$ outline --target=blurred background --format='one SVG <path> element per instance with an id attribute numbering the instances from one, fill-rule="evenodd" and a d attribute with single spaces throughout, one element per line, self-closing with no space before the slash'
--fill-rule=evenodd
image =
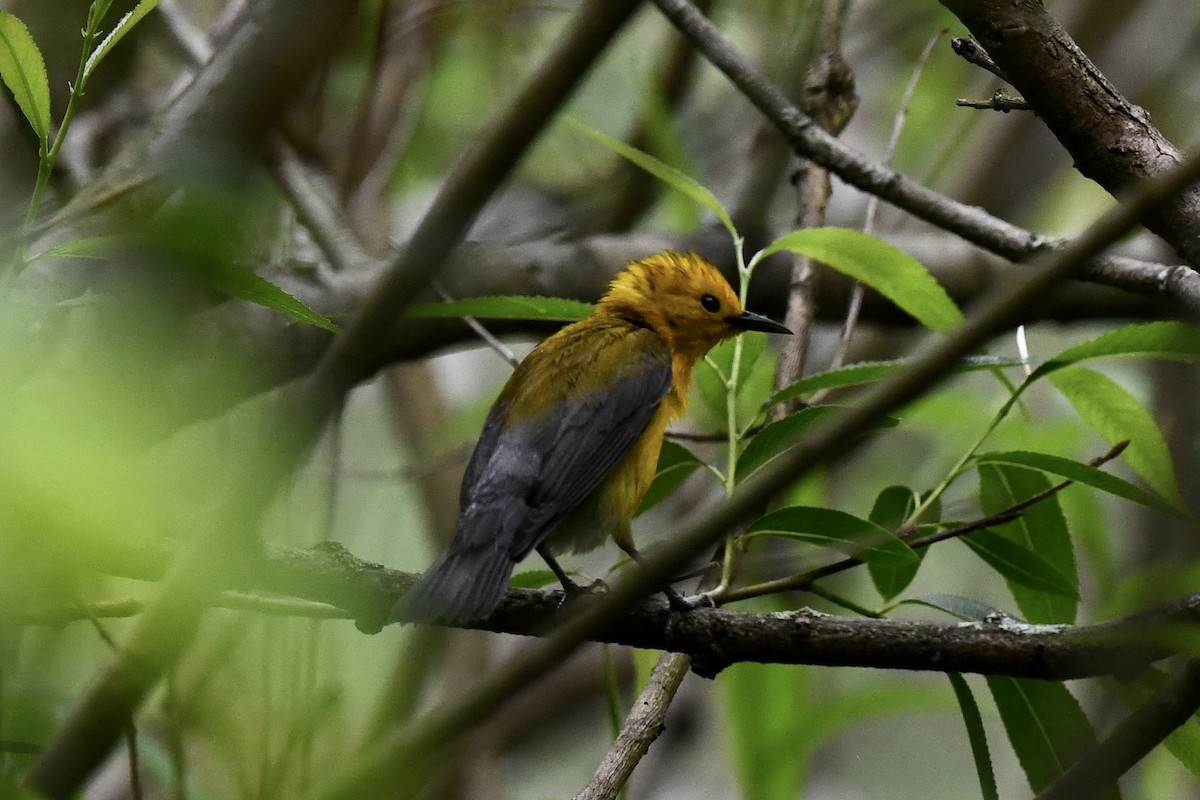
<path id="1" fill-rule="evenodd" d="M 38 142 L 9 94 L 0 105 L 0 235 L 26 261 L 0 299 L 0 742 L 0 796 L 8 796 L 52 733 L 135 627 L 170 548 L 223 522 L 213 509 L 225 481 L 269 457 L 272 441 L 270 397 L 313 366 L 331 335 L 248 298 L 238 269 L 254 271 L 342 325 L 378 276 L 380 260 L 406 241 L 450 167 L 513 95 L 570 21 L 575 2 L 366 0 L 324 18 L 276 18 L 247 0 L 164 0 L 115 47 L 88 82 L 42 199 L 35 235 L 19 236 L 38 174 Z M 493 633 L 390 627 L 370 637 L 322 605 L 233 594 L 200 618 L 192 643 L 134 720 L 141 780 L 135 791 L 126 750 L 114 754 L 84 797 L 293 798 L 354 757 L 382 731 L 463 690 L 527 641 Z M 741 664 L 708 681 L 688 676 L 664 732 L 633 776 L 629 798 L 963 798 L 980 792 L 954 694 L 944 675 Z M 464 461 L 510 367 L 459 321 L 411 320 L 397 326 L 390 365 L 355 391 L 302 470 L 273 504 L 261 540 L 295 549 L 335 540 L 360 558 L 409 572 L 423 570 L 452 531 Z M 881 161 L 907 84 L 921 70 L 894 155 L 895 169 L 950 196 L 1040 233 L 1072 236 L 1115 201 L 1073 169 L 1069 157 L 1034 115 L 956 108 L 955 99 L 987 100 L 1002 82 L 950 51 L 963 26 L 935 2 L 853 0 L 842 16 L 841 50 L 859 98 L 842 140 Z M 452 256 L 441 280 L 448 294 L 553 294 L 593 301 L 624 261 L 667 247 L 694 248 L 731 269 L 728 239 L 704 212 L 559 121 L 545 133 Z M 696 176 L 728 206 L 752 248 L 795 226 L 797 165 L 779 134 L 649 6 L 634 17 L 571 101 L 567 114 Z M 426 797 L 530 800 L 573 796 L 593 774 L 623 714 L 657 654 L 591 644 L 484 727 L 444 765 Z M 1200 7 L 1188 0 L 1054 0 L 1046 5 L 1108 78 L 1182 149 L 1193 145 L 1200 106 Z M 956 378 L 783 498 L 867 515 L 877 494 L 897 483 L 925 492 L 941 481 L 1008 396 L 996 378 L 983 372 Z M 1113 618 L 1196 585 L 1198 542 L 1190 525 L 1073 487 L 1059 496 L 1079 560 L 1079 623 Z M 710 1 L 700 4 L 739 48 L 796 98 L 809 71 L 819 19 L 835 5 L 811 0 Z M 1079 282 L 1028 314 L 1028 349 L 1035 362 L 1122 323 L 1179 316 L 1165 301 Z M 1151 410 L 1171 447 L 1183 499 L 1197 511 L 1198 379 L 1192 366 L 1123 362 L 1098 366 Z M 873 232 L 921 260 L 964 307 L 1023 268 L 988 255 L 896 209 L 882 205 Z M 987 442 L 990 450 L 1036 449 L 1086 461 L 1109 447 L 1056 392 L 1038 385 Z M 45 58 L 54 127 L 62 122 L 79 65 L 88 1 L 7 0 L 0 7 L 24 22 Z M 961 543 L 932 548 L 908 595 L 955 592 L 1017 614 L 1006 584 Z M 849 359 L 900 358 L 926 336 L 878 297 L 868 296 Z M 217 64 L 237 114 L 185 130 L 195 141 L 161 160 L 173 117 Z M 650 546 L 686 516 L 721 500 L 721 484 L 702 470 L 635 524 L 639 543 Z M 1121 784 L 1127 798 L 1200 797 L 1195 775 L 1161 747 Z M 819 270 L 808 371 L 823 370 L 835 351 L 850 284 Z M 226 58 L 256 24 L 271 48 L 305 27 L 319 43 L 264 77 Z M 1002 798 L 1030 792 L 993 708 L 982 705 Z M 776 258 L 757 274 L 749 307 L 782 319 L 790 263 Z M 867 197 L 834 179 L 826 223 L 861 229 Z M 763 549 L 748 555 L 748 572 L 822 563 L 819 552 Z M 1108 693 L 1071 685 L 1098 730 L 1126 712 Z M 943 497 L 944 519 L 977 516 L 979 485 L 966 477 Z M 834 578 L 835 591 L 876 609 L 884 604 L 864 574 Z M 1179 262 L 1157 237 L 1136 234 L 1119 251 L 1148 261 Z M 549 326 L 506 321 L 493 327 L 522 355 Z M 679 431 L 719 434 L 722 418 L 697 397 Z M 845 613 L 808 594 L 737 604 L 745 610 L 808 607 Z M 568 562 L 585 575 L 606 577 L 620 555 L 611 547 Z M 135 3 L 116 0 L 101 27 L 108 30 Z M 936 612 L 905 608 L 898 616 L 945 621 Z M 988 352 L 1017 357 L 1014 336 Z M 686 444 L 720 464 L 719 446 Z M 353 244 L 329 244 L 331 229 Z M 967 678 L 982 700 L 984 680 Z"/>

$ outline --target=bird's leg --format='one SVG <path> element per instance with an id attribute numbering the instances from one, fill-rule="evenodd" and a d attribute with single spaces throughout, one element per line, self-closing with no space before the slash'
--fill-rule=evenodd
<path id="1" fill-rule="evenodd" d="M 543 559 L 560 582 L 566 595 L 585 594 L 604 587 L 603 581 L 598 580 L 586 586 L 582 586 L 573 581 L 557 562 L 546 545 L 542 544 L 535 549 Z"/>
<path id="2" fill-rule="evenodd" d="M 708 596 L 703 594 L 692 597 L 684 597 L 668 583 L 661 589 L 672 609 L 677 612 L 690 611 L 702 606 L 712 606 L 714 601 Z M 616 537 L 618 546 L 640 565 L 644 560 L 640 552 L 630 541 L 621 541 L 620 537 Z"/>

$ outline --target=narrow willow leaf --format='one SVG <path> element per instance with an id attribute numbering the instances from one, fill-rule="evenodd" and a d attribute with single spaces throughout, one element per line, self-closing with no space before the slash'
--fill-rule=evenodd
<path id="1" fill-rule="evenodd" d="M 930 593 L 904 599 L 898 605 L 908 604 L 929 607 L 966 621 L 978 621 L 993 615 L 1003 615 L 1002 611 L 978 599 L 947 593 Z"/>
<path id="2" fill-rule="evenodd" d="M 27 263 L 31 264 L 39 260 L 47 258 L 105 258 L 116 252 L 121 245 L 121 241 L 118 237 L 110 236 L 97 236 L 72 240 L 51 247 L 27 259 Z"/>
<path id="3" fill-rule="evenodd" d="M 840 408 L 834 406 L 816 406 L 805 408 L 767 425 L 752 438 L 740 456 L 737 463 L 737 479 L 743 481 L 795 445 L 805 432 Z"/>
<path id="4" fill-rule="evenodd" d="M 1034 623 L 1069 623 L 1074 621 L 1078 602 L 1078 578 L 1073 544 L 1057 495 L 1051 495 L 1024 509 L 1018 519 L 983 532 L 976 541 L 987 541 L 996 536 L 1007 539 L 1020 550 L 1011 557 L 1019 559 L 1021 569 L 1005 575 L 1010 591 L 1026 619 Z M 997 464 L 979 466 L 981 504 L 986 514 L 999 513 L 1050 488 L 1050 480 L 1040 472 Z M 1038 573 L 1037 581 L 1048 581 L 1056 588 L 1047 590 L 1029 584 L 1028 572 Z M 1022 551 L 1029 557 L 1021 558 Z"/>
<path id="5" fill-rule="evenodd" d="M 1174 515 L 1182 515 L 1181 511 L 1161 499 L 1114 475 L 1092 466 L 1054 455 L 1023 451 L 985 453 L 978 456 L 977 463 L 1005 464 L 1047 472 L 1137 503 Z"/>
<path id="6" fill-rule="evenodd" d="M 999 796 L 990 754 L 979 708 L 969 685 L 961 674 L 955 673 L 947 673 L 958 703 L 967 732 L 980 785 L 982 800 L 998 800 Z"/>
<path id="7" fill-rule="evenodd" d="M 116 45 L 139 21 L 158 6 L 160 0 L 141 0 L 136 7 L 121 18 L 110 33 L 98 44 L 88 58 L 85 64 L 83 77 L 85 82 L 91 75 L 102 60 Z"/>
<path id="8" fill-rule="evenodd" d="M 666 439 L 660 452 L 656 474 L 636 513 L 640 514 L 659 503 L 679 486 L 690 474 L 704 464 L 693 452 L 675 442 Z"/>
<path id="9" fill-rule="evenodd" d="M 728 213 L 724 207 L 710 191 L 690 176 L 650 155 L 612 138 L 573 118 L 564 116 L 564 120 L 576 129 L 617 153 L 652 175 L 693 200 L 713 213 L 732 236 L 737 238 L 738 234 Z"/>
<path id="10" fill-rule="evenodd" d="M 1161 431 L 1152 416 L 1136 398 L 1115 381 L 1103 374 L 1077 366 L 1057 370 L 1048 379 L 1068 400 L 1084 420 L 1112 445 L 1127 439 L 1131 441 L 1122 459 L 1166 500 L 1181 511 L 1184 506 L 1177 482 L 1172 456 Z"/>
<path id="11" fill-rule="evenodd" d="M 1036 553 L 990 531 L 980 530 L 962 537 L 963 542 L 993 568 L 1008 580 L 1037 591 L 1078 600 L 1078 590 L 1069 578 Z"/>
<path id="12" fill-rule="evenodd" d="M 780 536 L 834 549 L 869 564 L 875 563 L 894 569 L 904 569 L 920 562 L 918 557 L 908 546 L 889 531 L 869 521 L 836 509 L 802 506 L 795 506 L 770 512 L 753 523 L 746 532 L 746 536 L 765 535 Z"/>
<path id="13" fill-rule="evenodd" d="M 50 100 L 47 73 L 42 55 L 24 23 L 14 15 L 0 10 L 0 77 L 12 93 L 15 100 L 42 144 L 46 143 L 50 125 Z"/>
<path id="14" fill-rule="evenodd" d="M 949 333 L 962 323 L 962 315 L 954 302 L 923 265 L 894 246 L 856 230 L 830 227 L 799 230 L 780 237 L 763 251 L 764 256 L 783 250 L 800 253 L 821 262 L 877 291 L 922 324 L 938 333 Z"/>
<path id="15" fill-rule="evenodd" d="M 1200 361 L 1200 326 L 1178 322 L 1160 321 L 1122 327 L 1065 350 L 1041 365 L 1030 375 L 1032 380 L 1081 361 L 1102 357 L 1125 356 L 1141 356 L 1183 361 Z"/>
<path id="16" fill-rule="evenodd" d="M 227 262 L 214 267 L 204 278 L 214 288 L 225 293 L 286 314 L 296 320 L 337 334 L 339 328 L 330 319 L 320 314 L 292 295 L 273 283 L 261 277 L 247 267 Z"/>
<path id="17" fill-rule="evenodd" d="M 1095 733 L 1078 703 L 1062 683 L 1041 680 L 1012 678 L 1005 676 L 988 676 L 987 682 L 1003 722 L 1007 736 L 1016 754 L 1032 790 L 1038 793 L 1055 779 L 1085 751 L 1096 744 Z M 1100 795 L 1106 800 L 1120 796 L 1115 789 Z"/>
<path id="18" fill-rule="evenodd" d="M 593 305 L 583 302 L 564 298 L 537 296 L 490 296 L 465 299 L 447 302 L 417 304 L 407 309 L 407 316 L 422 318 L 455 318 L 469 316 L 484 319 L 500 319 L 574 322 L 589 316 L 595 310 Z"/>
<path id="19" fill-rule="evenodd" d="M 874 382 L 901 372 L 913 363 L 909 360 L 880 361 L 860 362 L 805 377 L 779 390 L 766 401 L 764 408 L 800 397 L 806 394 L 820 390 L 843 388 Z M 1022 360 L 987 356 L 976 356 L 963 359 L 951 372 L 962 373 L 1023 366 Z"/>

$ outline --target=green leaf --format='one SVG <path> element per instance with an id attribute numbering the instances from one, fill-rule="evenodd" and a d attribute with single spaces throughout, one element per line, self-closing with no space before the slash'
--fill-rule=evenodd
<path id="1" fill-rule="evenodd" d="M 106 258 L 114 254 L 121 245 L 121 241 L 118 237 L 110 236 L 95 236 L 68 241 L 51 247 L 27 259 L 27 263 L 32 263 L 45 258 Z"/>
<path id="2" fill-rule="evenodd" d="M 987 682 L 998 709 L 1008 737 L 1033 791 L 1040 792 L 1056 778 L 1084 752 L 1096 744 L 1096 738 L 1090 723 L 1077 702 L 1062 683 L 1041 680 L 1012 678 L 1004 676 L 988 676 Z M 1115 788 L 1104 794 L 1104 798 L 1120 797 Z"/>
<path id="3" fill-rule="evenodd" d="M 159 0 L 141 0 L 136 7 L 121 18 L 110 33 L 98 44 L 86 61 L 83 76 L 84 83 L 88 79 L 102 60 L 135 25 L 159 4 Z"/>
<path id="4" fill-rule="evenodd" d="M 1039 555 L 1006 538 L 988 530 L 979 530 L 962 537 L 962 541 L 994 569 L 1010 581 L 1033 590 L 1078 600 L 1078 590 L 1072 580 Z"/>
<path id="5" fill-rule="evenodd" d="M 703 461 L 685 447 L 670 440 L 665 440 L 662 445 L 655 477 L 643 498 L 636 513 L 641 514 L 659 503 L 679 486 L 690 474 L 703 465 Z"/>
<path id="6" fill-rule="evenodd" d="M 415 304 L 406 311 L 409 317 L 430 318 L 456 318 L 468 316 L 484 319 L 505 319 L 574 322 L 589 316 L 595 310 L 593 305 L 579 301 L 564 298 L 537 296 L 492 296 L 471 298 L 447 302 Z"/>
<path id="7" fill-rule="evenodd" d="M 1024 451 L 985 453 L 978 456 L 977 463 L 1007 464 L 1013 466 L 1024 467 L 1054 474 L 1128 500 L 1171 514 L 1184 516 L 1179 509 L 1166 503 L 1160 498 L 1145 491 L 1123 479 L 1095 467 L 1055 455 Z"/>
<path id="8" fill-rule="evenodd" d="M 753 523 L 747 531 L 745 536 L 768 535 L 781 536 L 833 549 L 869 564 L 873 563 L 893 569 L 904 569 L 919 563 L 918 557 L 908 546 L 889 531 L 869 521 L 836 509 L 802 506 L 795 506 L 770 512 Z"/>
<path id="9" fill-rule="evenodd" d="M 804 432 L 840 409 L 835 406 L 816 406 L 802 409 L 781 419 L 767 425 L 752 438 L 738 459 L 736 475 L 740 483 L 795 445 Z"/>
<path id="10" fill-rule="evenodd" d="M 718 675 L 717 684 L 722 693 L 722 705 L 728 724 L 720 726 L 726 733 L 729 750 L 733 755 L 742 798 L 749 800 L 790 800 L 799 796 L 820 743 L 805 714 L 795 713 L 798 705 L 809 706 L 819 701 L 812 696 L 810 672 L 795 666 L 746 662 L 732 665 Z M 781 698 L 789 698 L 789 702 L 781 702 Z"/>
<path id="11" fill-rule="evenodd" d="M 690 176 L 650 155 L 606 135 L 569 116 L 564 116 L 563 120 L 579 131 L 607 147 L 712 212 L 735 239 L 738 234 L 728 213 L 724 207 L 710 191 Z"/>
<path id="12" fill-rule="evenodd" d="M 1152 487 L 1170 503 L 1181 510 L 1185 507 L 1177 483 L 1172 457 L 1163 435 L 1153 418 L 1137 399 L 1115 381 L 1100 373 L 1077 366 L 1056 371 L 1049 379 L 1075 408 L 1083 419 L 1112 445 L 1128 438 L 1130 444 L 1123 454 L 1124 461 Z"/>
<path id="13" fill-rule="evenodd" d="M 50 124 L 50 100 L 47 73 L 42 55 L 24 23 L 14 15 L 0 11 L 0 77 L 12 93 L 18 105 L 43 145 L 47 142 Z"/>
<path id="14" fill-rule="evenodd" d="M 859 362 L 805 377 L 779 390 L 764 403 L 764 408 L 788 401 L 819 390 L 842 388 L 874 382 L 898 373 L 909 367 L 913 361 L 905 359 L 896 360 Z M 953 373 L 962 373 L 1022 366 L 1021 360 L 986 356 L 976 356 L 964 359 L 954 368 Z"/>
<path id="15" fill-rule="evenodd" d="M 907 604 L 924 606 L 938 610 L 965 621 L 978 621 L 990 616 L 1004 614 L 1000 610 L 978 599 L 947 593 L 930 593 L 901 600 L 898 606 Z"/>
<path id="16" fill-rule="evenodd" d="M 998 800 L 998 792 L 990 754 L 979 708 L 969 685 L 961 674 L 947 673 L 958 703 L 965 724 L 980 785 L 982 800 Z"/>
<path id="17" fill-rule="evenodd" d="M 1041 365 L 1030 375 L 1030 381 L 1081 361 L 1101 357 L 1126 356 L 1133 355 L 1183 361 L 1195 361 L 1200 359 L 1200 327 L 1179 322 L 1160 321 L 1126 326 L 1103 334 L 1093 339 L 1067 349 Z"/>
<path id="18" fill-rule="evenodd" d="M 229 262 L 213 265 L 205 279 L 214 289 L 286 314 L 299 321 L 337 334 L 338 328 L 330 319 L 313 310 L 304 303 L 278 286 L 258 275 L 249 268 Z"/>
<path id="19" fill-rule="evenodd" d="M 1034 623 L 1065 623 L 1074 621 L 1078 602 L 1078 579 L 1073 544 L 1057 495 L 1051 495 L 1024 509 L 1018 519 L 992 528 L 978 536 L 969 535 L 976 543 L 990 542 L 996 537 L 1005 538 L 1019 549 L 1013 551 L 1001 545 L 991 548 L 998 559 L 1019 559 L 1008 573 L 1000 570 L 1008 582 L 1009 589 L 1026 619 Z M 993 464 L 979 466 L 981 504 L 986 514 L 999 513 L 1050 488 L 1051 484 L 1045 475 L 1028 469 Z M 1038 583 L 1048 582 L 1053 588 L 1030 586 L 1031 581 Z"/>
<path id="20" fill-rule="evenodd" d="M 873 289 L 930 329 L 943 334 L 949 333 L 961 324 L 963 317 L 954 302 L 923 265 L 899 249 L 881 240 L 856 230 L 830 227 L 799 230 L 780 237 L 763 251 L 763 257 L 782 250 L 796 252 L 817 260 Z"/>
<path id="21" fill-rule="evenodd" d="M 868 518 L 871 522 L 889 531 L 895 531 L 906 522 L 910 514 L 916 509 L 919 499 L 910 488 L 902 486 L 890 486 L 881 491 L 876 499 Z M 875 564 L 868 564 L 868 569 L 876 588 L 885 600 L 890 601 L 910 585 L 918 572 L 923 556 L 923 551 L 915 551 L 919 557 L 916 563 L 897 569 Z"/>
<path id="22" fill-rule="evenodd" d="M 519 572 L 511 577 L 508 584 L 512 588 L 535 589 L 558 584 L 557 578 L 550 569 L 536 569 Z"/>

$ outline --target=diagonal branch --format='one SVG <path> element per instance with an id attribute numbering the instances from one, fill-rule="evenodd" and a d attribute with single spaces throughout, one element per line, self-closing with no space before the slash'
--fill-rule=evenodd
<path id="1" fill-rule="evenodd" d="M 798 108 L 752 64 L 687 0 L 655 0 L 656 5 L 733 84 L 789 139 L 796 153 L 830 170 L 846 182 L 985 249 L 1016 262 L 1024 262 L 1041 253 L 1066 247 L 1066 240 L 1035 234 L 991 215 L 980 208 L 957 202 L 895 171 L 882 166 L 828 134 Z M 1093 255 L 1079 270 L 1077 276 L 1126 288 L 1138 287 L 1168 296 L 1194 314 L 1200 314 L 1200 276 L 1188 269 L 1160 271 L 1151 281 L 1144 275 L 1125 275 L 1122 264 Z"/>

